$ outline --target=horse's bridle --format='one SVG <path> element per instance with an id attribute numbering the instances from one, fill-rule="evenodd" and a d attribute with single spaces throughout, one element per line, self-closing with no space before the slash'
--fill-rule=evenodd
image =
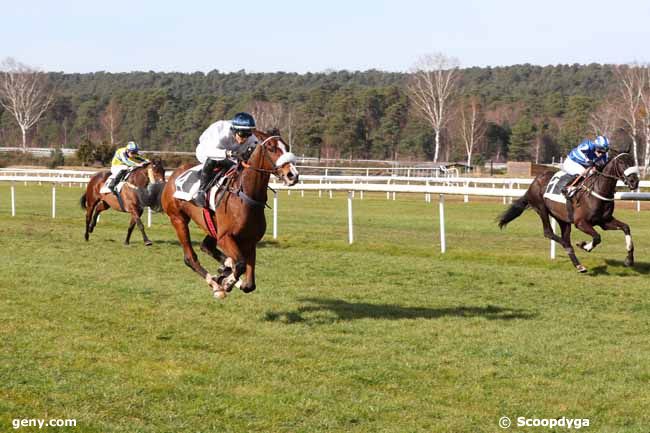
<path id="1" fill-rule="evenodd" d="M 241 163 L 244 169 L 248 169 L 262 173 L 275 175 L 276 177 L 280 177 L 279 172 L 281 166 L 278 167 L 272 160 L 268 153 L 266 149 L 265 144 L 272 139 L 280 139 L 281 137 L 277 135 L 273 135 L 266 138 L 265 140 L 255 146 L 262 146 L 263 157 L 275 168 L 273 170 L 254 167 L 247 162 L 242 161 Z"/>
<path id="2" fill-rule="evenodd" d="M 614 168 L 615 172 L 614 176 L 597 171 L 595 173 L 600 176 L 614 180 L 618 181 L 619 180 L 623 181 L 628 187 L 629 185 L 627 181 L 627 176 L 628 176 L 634 173 L 639 173 L 638 167 L 634 166 L 629 167 L 621 173 L 617 165 L 615 165 Z M 613 158 L 609 163 L 613 163 L 615 160 L 624 155 L 629 155 L 629 153 L 620 153 Z"/>
<path id="3" fill-rule="evenodd" d="M 615 172 L 613 176 L 599 171 L 594 171 L 595 175 L 616 181 L 620 180 L 623 181 L 626 186 L 630 187 L 626 177 L 634 173 L 638 173 L 638 167 L 634 166 L 629 167 L 621 173 L 617 165 L 615 165 L 614 168 Z M 614 195 L 610 198 L 602 196 L 593 189 L 595 182 L 588 186 L 582 185 L 588 193 L 599 199 L 606 201 L 614 201 Z M 615 160 L 624 155 L 630 155 L 624 152 L 617 155 L 611 160 L 607 163 L 609 164 L 614 163 Z"/>

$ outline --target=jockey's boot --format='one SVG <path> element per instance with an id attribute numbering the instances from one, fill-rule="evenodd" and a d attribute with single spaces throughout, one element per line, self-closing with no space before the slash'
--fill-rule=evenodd
<path id="1" fill-rule="evenodd" d="M 194 199 L 197 206 L 205 208 L 207 207 L 207 193 L 208 189 L 214 178 L 215 174 L 215 169 L 218 165 L 218 161 L 213 159 L 207 159 L 204 164 L 202 169 L 200 183 L 199 188 Z"/>
<path id="2" fill-rule="evenodd" d="M 568 201 L 574 195 L 577 190 L 577 185 L 580 179 L 582 179 L 582 175 L 577 175 L 572 181 L 563 188 L 562 188 L 561 192 L 565 197 Z"/>
<path id="3" fill-rule="evenodd" d="M 117 186 L 122 180 L 125 176 L 128 171 L 129 170 L 122 170 L 114 177 L 108 187 L 114 194 L 117 194 L 116 188 Z"/>

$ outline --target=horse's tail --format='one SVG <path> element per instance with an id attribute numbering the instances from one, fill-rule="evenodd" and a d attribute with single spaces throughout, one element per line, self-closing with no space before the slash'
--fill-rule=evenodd
<path id="1" fill-rule="evenodd" d="M 81 195 L 80 200 L 80 205 L 82 209 L 86 209 L 87 207 L 86 198 L 86 194 L 85 192 Z"/>
<path id="2" fill-rule="evenodd" d="M 501 230 L 505 226 L 510 222 L 520 216 L 529 206 L 528 196 L 528 192 L 518 199 L 499 217 L 498 225 Z"/>

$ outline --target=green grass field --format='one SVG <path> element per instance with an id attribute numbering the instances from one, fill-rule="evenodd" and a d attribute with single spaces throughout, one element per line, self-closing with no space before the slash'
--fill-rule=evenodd
<path id="1" fill-rule="evenodd" d="M 647 211 L 618 210 L 617 215 L 631 225 L 636 246 L 637 267 L 629 269 L 622 266 L 625 250 L 622 232 L 603 233 L 603 244 L 590 254 L 578 252 L 589 273 L 577 274 L 561 249 L 553 262 L 537 216 L 529 211 L 501 233 L 494 220 L 505 207 L 497 200 L 468 202 L 447 198 L 447 254 L 439 254 L 437 203 L 427 204 L 420 195 L 402 195 L 388 202 L 382 193 L 354 201 L 355 244 L 347 245 L 347 195 L 339 193 L 331 200 L 313 193 L 280 194 L 278 240 L 271 240 L 271 225 L 258 251 L 257 291 L 247 295 L 235 290 L 225 301 L 214 301 L 207 285 L 183 264 L 181 250 L 165 215 L 156 214 L 148 232 L 155 245 L 145 248 L 137 231 L 129 248 L 123 245 L 128 216 L 106 211 L 89 243 L 83 241 L 83 213 L 78 204 L 81 188 L 57 188 L 57 219 L 51 219 L 51 187 L 17 185 L 17 216 L 10 217 L 9 185 L 0 183 L 0 432 L 13 431 L 12 419 L 77 419 L 77 428 L 23 429 L 18 431 L 143 432 L 498 432 L 498 418 L 589 418 L 591 432 L 648 432 L 650 397 L 650 219 Z M 211 271 L 218 266 L 201 252 L 200 258 Z M 509 431 L 548 431 L 544 427 L 513 428 Z M 574 234 L 574 241 L 588 239 L 582 234 Z M 195 243 L 203 237 L 194 227 Z"/>

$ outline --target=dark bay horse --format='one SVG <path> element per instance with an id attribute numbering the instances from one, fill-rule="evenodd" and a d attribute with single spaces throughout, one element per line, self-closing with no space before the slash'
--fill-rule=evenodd
<path id="1" fill-rule="evenodd" d="M 171 176 L 163 192 L 162 205 L 174 228 L 184 252 L 184 262 L 204 279 L 212 289 L 215 298 L 223 298 L 236 285 L 247 294 L 255 289 L 255 274 L 256 246 L 266 232 L 266 223 L 264 210 L 267 200 L 267 189 L 271 173 L 282 180 L 285 185 L 292 186 L 298 182 L 299 174 L 294 164 L 295 156 L 289 151 L 281 138 L 275 130 L 272 134 L 255 131 L 255 135 L 259 141 L 247 162 L 240 162 L 239 166 L 215 212 L 206 217 L 203 209 L 190 202 L 174 198 L 175 182 L 177 177 L 195 164 L 187 164 L 178 168 Z M 207 233 L 201 244 L 201 249 L 222 264 L 216 276 L 211 275 L 200 263 L 192 247 L 188 223 L 192 220 Z M 214 233 L 208 225 L 216 228 L 216 238 L 210 233 Z M 240 283 L 239 278 L 245 273 L 245 280 Z"/>
<path id="2" fill-rule="evenodd" d="M 637 189 L 639 184 L 638 168 L 635 164 L 633 157 L 628 153 L 618 153 L 603 167 L 602 172 L 596 171 L 583 182 L 572 199 L 573 205 L 573 223 L 580 230 L 593 237 L 589 243 L 583 241 L 576 245 L 590 253 L 601 241 L 601 237 L 593 226 L 599 226 L 605 230 L 622 230 L 625 235 L 627 254 L 624 264 L 631 267 L 634 263 L 634 249 L 629 226 L 613 217 L 615 204 L 614 197 L 617 181 L 621 180 L 632 190 Z M 566 251 L 573 264 L 580 273 L 588 271 L 576 257 L 570 238 L 572 223 L 569 219 L 566 204 L 549 200 L 543 197 L 548 184 L 554 173 L 546 172 L 536 177 L 525 194 L 517 200 L 500 216 L 498 224 L 500 229 L 523 213 L 526 208 L 531 207 L 538 213 L 542 221 L 544 236 L 559 243 Z M 561 237 L 557 236 L 551 228 L 550 216 L 556 219 L 561 229 Z"/>
<path id="3" fill-rule="evenodd" d="M 86 191 L 80 198 L 80 205 L 86 210 L 85 241 L 89 241 L 89 235 L 95 228 L 99 214 L 105 210 L 111 208 L 121 212 L 127 212 L 131 214 L 131 218 L 127 232 L 125 244 L 129 244 L 133 229 L 137 225 L 142 234 L 144 245 L 149 246 L 153 244 L 146 234 L 141 219 L 144 208 L 148 206 L 155 210 L 160 210 L 160 197 L 165 180 L 165 171 L 162 161 L 154 158 L 150 163 L 132 170 L 120 192 L 120 196 L 124 205 L 124 209 L 122 209 L 116 195 L 112 193 L 99 193 L 102 187 L 110 175 L 109 171 L 99 172 L 92 176 L 87 186 Z"/>

